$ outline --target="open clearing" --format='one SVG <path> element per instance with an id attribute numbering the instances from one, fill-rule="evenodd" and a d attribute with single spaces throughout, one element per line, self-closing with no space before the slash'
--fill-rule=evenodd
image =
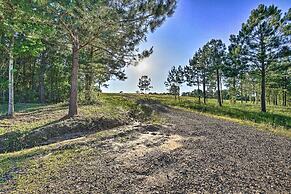
<path id="1" fill-rule="evenodd" d="M 60 141 L 48 145 L 0 155 L 3 166 L 6 160 L 14 161 L 15 165 L 3 175 L 0 185 L 0 193 L 212 193 L 216 192 L 225 193 L 254 192 L 273 193 L 288 193 L 291 189 L 291 172 L 290 168 L 291 160 L 291 140 L 286 137 L 281 137 L 249 127 L 230 122 L 209 117 L 201 114 L 174 109 L 155 102 L 143 102 L 143 106 L 149 107 L 161 118 L 159 124 L 154 124 L 147 122 L 137 122 L 111 128 L 105 131 L 99 131 Z"/>

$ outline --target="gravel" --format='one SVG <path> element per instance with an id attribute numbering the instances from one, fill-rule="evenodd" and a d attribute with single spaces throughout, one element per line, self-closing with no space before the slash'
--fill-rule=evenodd
<path id="1" fill-rule="evenodd" d="M 73 162 L 66 165 L 53 174 L 48 180 L 36 188 L 35 193 L 291 193 L 291 140 L 287 138 L 278 136 L 249 127 L 230 122 L 209 117 L 199 114 L 163 107 L 160 116 L 166 118 L 166 124 L 160 125 L 149 125 L 143 124 L 124 136 L 106 139 L 101 142 L 94 142 L 87 146 L 96 150 L 85 156 L 81 155 L 75 157 Z"/>

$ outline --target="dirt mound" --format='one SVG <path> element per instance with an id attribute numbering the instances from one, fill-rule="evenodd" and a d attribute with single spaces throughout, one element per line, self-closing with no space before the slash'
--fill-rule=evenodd
<path id="1" fill-rule="evenodd" d="M 17 188 L 11 190 L 18 190 L 27 191 L 26 188 L 34 188 L 34 193 L 66 193 L 74 191 L 74 193 L 289 193 L 291 189 L 290 169 L 291 139 L 277 136 L 248 127 L 229 122 L 208 117 L 198 114 L 171 109 L 166 106 L 167 112 L 160 112 L 161 116 L 168 122 L 164 125 L 149 125 L 143 124 L 135 126 L 133 130 L 128 130 L 116 136 L 84 145 L 84 150 L 73 155 L 60 166 L 49 171 L 45 161 L 51 159 L 51 155 L 45 159 L 41 158 L 36 161 L 37 166 L 31 171 L 29 166 L 26 172 L 21 174 L 21 180 L 25 180 L 25 188 Z M 28 173 L 35 172 L 37 177 L 45 177 L 41 179 L 27 178 Z M 57 155 L 60 159 L 63 155 Z"/>
<path id="2" fill-rule="evenodd" d="M 33 130 L 29 132 L 24 133 L 19 131 L 10 132 L 0 136 L 0 153 L 15 151 L 20 150 L 25 148 L 29 148 L 37 146 L 44 145 L 78 137 L 84 136 L 101 130 L 105 130 L 126 124 L 128 124 L 123 122 L 116 120 L 104 118 L 88 119 L 87 118 L 75 117 L 76 118 L 64 119 L 60 120 Z M 16 144 L 14 143 L 18 140 Z"/>

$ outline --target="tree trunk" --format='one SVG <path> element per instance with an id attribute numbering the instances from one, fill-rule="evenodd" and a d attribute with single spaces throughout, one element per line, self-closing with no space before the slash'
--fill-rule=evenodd
<path id="1" fill-rule="evenodd" d="M 5 111 L 5 105 L 4 107 L 5 103 L 5 91 L 3 88 L 2 95 L 2 104 L 3 108 L 2 109 L 4 113 Z"/>
<path id="2" fill-rule="evenodd" d="M 203 75 L 203 103 L 206 104 L 206 85 L 205 72 Z"/>
<path id="3" fill-rule="evenodd" d="M 285 106 L 287 106 L 287 91 L 288 81 L 287 76 L 284 77 L 285 85 L 284 83 L 285 87 L 285 90 L 283 90 L 283 101 L 282 105 Z"/>
<path id="4" fill-rule="evenodd" d="M 255 93 L 255 87 L 252 81 L 252 88 L 251 101 L 254 105 L 255 103 L 255 95 L 254 97 Z"/>
<path id="5" fill-rule="evenodd" d="M 35 72 L 37 59 L 35 59 L 32 66 L 31 71 L 32 72 L 31 75 L 31 90 L 33 94 L 36 92 L 35 87 Z"/>
<path id="6" fill-rule="evenodd" d="M 72 117 L 78 114 L 78 106 L 77 102 L 78 92 L 78 78 L 79 60 L 79 41 L 77 37 L 75 37 L 72 47 L 72 62 L 71 81 L 70 97 L 69 106 L 69 111 L 68 116 L 71 117 Z"/>
<path id="7" fill-rule="evenodd" d="M 13 37 L 9 52 L 9 92 L 8 107 L 8 111 L 7 115 L 10 117 L 13 117 L 14 115 L 14 78 L 13 76 L 14 72 L 13 66 L 14 62 L 13 53 L 14 42 L 14 38 Z"/>
<path id="8" fill-rule="evenodd" d="M 39 99 L 40 103 L 45 103 L 45 88 L 44 73 L 42 72 L 41 71 L 40 76 L 39 80 L 40 78 L 39 93 Z"/>
<path id="9" fill-rule="evenodd" d="M 267 98 L 267 102 L 270 106 L 271 104 L 271 92 L 268 92 L 269 94 Z"/>
<path id="10" fill-rule="evenodd" d="M 241 81 L 240 86 L 241 92 L 240 90 L 241 96 L 240 94 L 241 98 L 240 96 L 241 100 L 241 104 L 243 104 L 243 89 L 242 78 Z"/>
<path id="11" fill-rule="evenodd" d="M 43 52 L 42 56 L 40 69 L 39 82 L 39 99 L 40 103 L 45 103 L 45 71 L 46 67 L 45 56 L 43 55 L 45 55 Z"/>
<path id="12" fill-rule="evenodd" d="M 248 95 L 246 95 L 245 98 L 245 103 L 249 102 L 248 101 Z"/>
<path id="13" fill-rule="evenodd" d="M 222 82 L 222 78 L 220 74 L 220 91 L 221 101 L 222 105 L 224 103 L 223 94 Z"/>
<path id="14" fill-rule="evenodd" d="M 178 99 L 180 102 L 180 86 L 179 84 L 178 91 Z"/>
<path id="15" fill-rule="evenodd" d="M 221 97 L 220 84 L 220 80 L 219 71 L 217 68 L 216 72 L 217 80 L 217 98 L 219 106 L 222 106 Z"/>
<path id="16" fill-rule="evenodd" d="M 262 63 L 261 79 L 261 110 L 262 112 L 266 112 L 266 82 L 265 78 L 266 80 L 266 74 L 265 65 L 266 64 Z"/>
<path id="17" fill-rule="evenodd" d="M 233 103 L 236 104 L 236 80 L 234 76 L 233 81 Z"/>
<path id="18" fill-rule="evenodd" d="M 282 105 L 285 106 L 287 106 L 287 92 L 285 91 L 283 91 L 283 101 Z"/>
<path id="19" fill-rule="evenodd" d="M 27 66 L 26 65 L 23 65 L 18 68 L 20 69 L 20 67 L 22 67 L 22 83 L 24 83 L 24 87 L 22 89 L 21 85 L 19 85 L 20 87 L 21 92 L 22 90 L 22 94 L 21 97 L 22 95 L 21 102 L 23 103 L 27 103 L 28 96 L 29 92 L 29 82 L 27 82 L 27 77 L 28 77 L 26 73 L 27 71 L 26 72 L 27 68 L 26 70 Z M 21 59 L 17 62 L 20 62 L 20 65 L 23 61 L 23 58 L 21 61 Z"/>
<path id="20" fill-rule="evenodd" d="M 53 101 L 54 99 L 54 87 L 53 89 L 54 81 L 54 73 L 55 73 L 53 68 L 52 67 L 51 71 L 50 75 L 51 73 L 50 78 L 50 101 Z"/>
<path id="21" fill-rule="evenodd" d="M 201 103 L 200 91 L 200 87 L 199 76 L 197 79 L 198 90 L 198 94 L 199 104 Z"/>

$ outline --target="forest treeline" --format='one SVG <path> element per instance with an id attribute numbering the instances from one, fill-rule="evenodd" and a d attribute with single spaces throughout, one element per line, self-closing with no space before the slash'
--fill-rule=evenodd
<path id="1" fill-rule="evenodd" d="M 290 103 L 291 81 L 291 9 L 284 13 L 277 7 L 273 5 L 270 6 L 260 5 L 252 11 L 246 22 L 242 24 L 241 30 L 236 35 L 230 35 L 228 48 L 221 40 L 213 39 L 206 43 L 203 47 L 198 49 L 185 67 L 179 66 L 177 67 L 173 66 L 169 73 L 165 84 L 173 95 L 179 95 L 181 85 L 185 83 L 189 86 L 195 86 L 196 89 L 192 92 L 184 93 L 184 95 L 193 95 L 199 98 L 199 102 L 207 103 L 207 98 L 216 96 L 219 106 L 222 106 L 223 99 L 229 99 L 235 104 L 237 100 L 244 101 L 251 101 L 255 103 L 260 103 L 262 112 L 266 112 L 266 102 L 270 104 L 286 106 Z"/>
<path id="2" fill-rule="evenodd" d="M 176 0 L 147 0 L 143 1 L 127 0 L 104 0 L 100 1 L 88 0 L 57 1 L 51 0 L 35 0 L 31 1 L 23 0 L 0 0 L 0 89 L 3 103 L 8 103 L 8 116 L 14 116 L 14 102 L 38 102 L 42 103 L 51 102 L 69 101 L 69 117 L 78 114 L 78 98 L 83 95 L 87 102 L 91 100 L 92 90 L 99 90 L 109 80 L 114 77 L 121 80 L 127 79 L 123 69 L 129 65 L 137 64 L 141 60 L 153 53 L 153 47 L 146 50 L 140 51 L 137 46 L 146 39 L 148 33 L 153 31 L 160 26 L 168 17 L 172 16 L 176 7 Z"/>

